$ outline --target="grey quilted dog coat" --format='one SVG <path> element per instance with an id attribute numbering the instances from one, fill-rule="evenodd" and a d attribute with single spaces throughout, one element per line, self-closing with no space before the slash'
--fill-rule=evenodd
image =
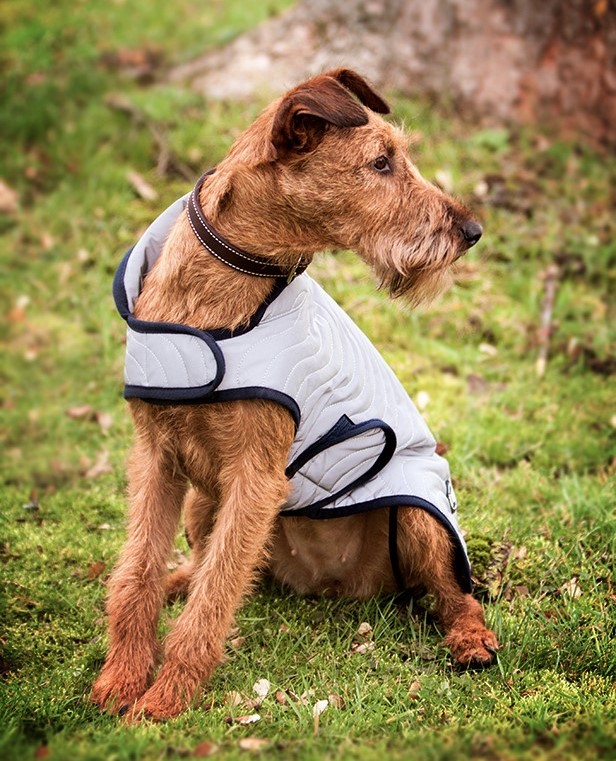
<path id="1" fill-rule="evenodd" d="M 464 541 L 456 520 L 456 503 L 447 462 L 435 452 L 435 441 L 426 424 L 397 378 L 365 335 L 315 281 L 304 272 L 289 284 L 281 279 L 246 329 L 201 331 L 184 325 L 147 322 L 133 318 L 133 307 L 144 280 L 160 255 L 168 232 L 187 205 L 188 194 L 174 203 L 155 221 L 125 257 L 115 276 L 114 294 L 118 310 L 127 322 L 125 396 L 160 403 L 198 404 L 250 398 L 268 398 L 287 408 L 295 421 L 296 435 L 289 454 L 286 472 L 292 489 L 280 515 L 332 518 L 380 508 L 415 507 L 428 511 L 448 529 L 455 549 L 454 564 L 457 577 L 464 591 L 471 590 L 470 569 Z M 392 562 L 398 581 L 400 576 L 392 548 Z"/>

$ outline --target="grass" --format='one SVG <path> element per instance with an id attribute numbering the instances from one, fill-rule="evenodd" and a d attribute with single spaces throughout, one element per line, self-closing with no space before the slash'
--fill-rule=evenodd
<path id="1" fill-rule="evenodd" d="M 487 130 L 420 103 L 392 96 L 396 119 L 422 135 L 412 152 L 427 178 L 448 171 L 456 194 L 475 205 L 486 229 L 485 239 L 465 259 L 458 284 L 433 307 L 409 314 L 377 292 L 365 267 L 351 254 L 323 255 L 313 267 L 314 274 L 379 346 L 411 394 L 427 402 L 423 411 L 451 462 L 480 595 L 504 648 L 492 670 L 472 674 L 455 672 L 427 608 L 403 609 L 386 599 L 361 603 L 298 599 L 266 584 L 237 614 L 239 641 L 205 693 L 205 705 L 169 723 L 131 728 L 91 707 L 86 696 L 105 653 L 104 582 L 124 540 L 124 468 L 131 432 L 121 392 L 123 326 L 110 297 L 111 277 L 123 251 L 155 214 L 188 188 L 184 180 L 155 175 L 156 152 L 150 134 L 104 104 L 105 94 L 121 92 L 165 127 L 173 149 L 197 172 L 215 162 L 263 104 L 214 103 L 180 87 L 127 79 L 125 50 L 153 49 L 165 62 L 186 60 L 207 46 L 220 44 L 286 3 L 150 3 L 13 2 L 0 7 L 2 65 L 0 177 L 20 197 L 18 210 L 0 216 L 1 410 L 0 576 L 0 759 L 178 759 L 207 751 L 206 740 L 225 758 L 244 757 L 238 740 L 253 736 L 270 741 L 262 756 L 289 759 L 458 759 L 616 759 L 614 528 L 615 423 L 614 352 L 616 225 L 613 215 L 615 160 L 529 130 Z M 543 291 L 542 271 L 553 261 L 561 268 L 548 367 L 542 380 L 535 373 L 536 338 Z M 256 725 L 227 724 L 227 718 L 251 712 L 252 685 L 263 677 L 272 684 Z M 158 191 L 157 201 L 141 201 L 125 178 L 128 169 L 139 170 Z M 374 650 L 352 655 L 358 625 L 365 620 L 374 628 Z M 313 704 L 332 695 L 331 702 L 314 737 Z M 305 698 L 280 704 L 274 696 L 277 689 Z M 227 705 L 234 690 L 246 697 L 240 706 Z"/>

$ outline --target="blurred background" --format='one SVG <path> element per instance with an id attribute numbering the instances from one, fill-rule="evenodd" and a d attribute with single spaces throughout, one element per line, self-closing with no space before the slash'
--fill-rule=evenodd
<path id="1" fill-rule="evenodd" d="M 311 674 L 336 685 L 350 711 L 338 711 L 314 740 L 312 715 L 295 709 L 260 725 L 264 740 L 283 739 L 297 756 L 305 752 L 305 740 L 332 757 L 380 757 L 386 742 L 395 758 L 412 741 L 418 758 L 445 758 L 447 753 L 534 753 L 542 736 L 546 758 L 595 758 L 613 743 L 616 710 L 609 686 L 614 676 L 614 479 L 616 468 L 616 241 L 616 8 L 610 0 L 347 0 L 255 0 L 134 0 L 5 0 L 0 6 L 0 443 L 0 573 L 3 579 L 0 597 L 0 752 L 19 759 L 50 750 L 58 758 L 158 757 L 194 747 L 197 735 L 184 723 L 140 738 L 95 714 L 84 698 L 104 654 L 102 611 L 106 579 L 122 544 L 125 503 L 124 463 L 130 444 L 130 421 L 122 396 L 124 326 L 111 299 L 111 279 L 123 253 L 162 209 L 189 189 L 201 172 L 215 163 L 270 99 L 315 72 L 344 65 L 358 70 L 380 88 L 393 107 L 392 119 L 412 133 L 411 156 L 425 176 L 472 207 L 484 226 L 483 240 L 461 262 L 456 285 L 433 305 L 411 312 L 376 290 L 369 270 L 349 252 L 327 252 L 318 257 L 310 271 L 356 320 L 389 361 L 422 411 L 452 466 L 477 583 L 505 649 L 499 669 L 470 681 L 453 676 L 435 630 L 421 630 L 422 655 L 408 640 L 408 621 L 382 624 L 381 656 L 357 666 L 308 661 L 308 651 L 290 647 L 277 623 L 266 637 L 258 616 L 287 616 L 298 636 L 323 642 L 327 652 L 352 641 L 360 613 L 351 605 L 289 601 L 267 586 L 238 620 L 245 641 L 214 687 L 211 711 L 196 719 L 200 732 L 235 753 L 235 739 L 225 739 L 229 680 L 243 693 L 257 662 L 287 690 L 316 689 Z M 422 685 L 424 701 L 408 695 L 409 673 Z M 372 719 L 357 720 L 359 708 L 373 700 Z M 360 614 L 382 620 L 377 602 Z M 183 561 L 187 548 L 179 538 L 174 564 Z M 420 726 L 445 733 L 425 741 Z"/>

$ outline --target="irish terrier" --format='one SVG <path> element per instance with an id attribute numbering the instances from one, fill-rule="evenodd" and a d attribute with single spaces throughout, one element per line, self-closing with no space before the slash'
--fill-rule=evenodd
<path id="1" fill-rule="evenodd" d="M 237 608 L 259 571 L 265 570 L 301 594 L 338 594 L 361 598 L 402 588 L 421 587 L 431 592 L 456 663 L 466 666 L 488 665 L 499 646 L 471 592 L 470 573 L 447 465 L 435 452 L 435 441 L 398 382 L 365 337 L 304 271 L 317 250 L 353 249 L 370 265 L 383 287 L 415 304 L 444 288 L 454 261 L 481 237 L 481 228 L 461 205 L 424 180 L 408 156 L 405 135 L 382 119 L 389 107 L 357 73 L 342 68 L 310 79 L 271 104 L 242 135 L 216 169 L 202 177 L 196 189 L 164 212 L 125 259 L 114 283 L 117 305 L 128 323 L 125 391 L 137 431 L 128 469 L 130 513 L 127 542 L 111 579 L 108 605 L 110 649 L 91 696 L 101 708 L 160 720 L 176 715 L 192 703 L 222 658 L 225 639 Z M 159 653 L 157 624 L 164 598 L 187 593 L 186 604 Z M 193 560 L 166 577 L 166 569 L 183 508 Z"/>

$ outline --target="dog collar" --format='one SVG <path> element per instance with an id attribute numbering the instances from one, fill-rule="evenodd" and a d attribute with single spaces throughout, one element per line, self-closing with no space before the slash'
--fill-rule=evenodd
<path id="1" fill-rule="evenodd" d="M 207 250 L 220 261 L 232 268 L 243 273 L 261 277 L 283 278 L 290 282 L 307 268 L 309 262 L 300 257 L 295 265 L 291 270 L 281 267 L 265 258 L 252 255 L 234 246 L 210 225 L 204 214 L 199 199 L 200 190 L 205 179 L 216 170 L 212 169 L 201 176 L 189 197 L 187 207 L 188 218 L 192 229 L 196 237 Z"/>

